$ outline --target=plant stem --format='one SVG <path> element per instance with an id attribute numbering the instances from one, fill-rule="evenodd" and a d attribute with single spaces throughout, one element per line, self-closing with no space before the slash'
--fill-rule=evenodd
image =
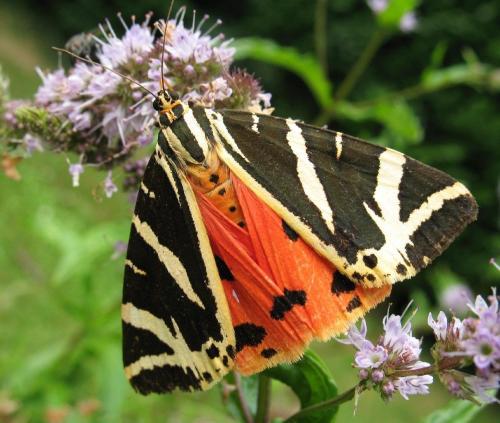
<path id="1" fill-rule="evenodd" d="M 320 63 L 325 76 L 328 74 L 328 66 L 327 43 L 327 31 L 326 27 L 327 17 L 327 0 L 316 0 L 315 17 L 314 30 L 315 44 L 315 48 L 317 57 Z"/>
<path id="2" fill-rule="evenodd" d="M 383 42 L 386 34 L 384 30 L 379 27 L 372 35 L 372 36 L 365 48 L 345 78 L 340 84 L 335 97 L 336 101 L 340 101 L 348 96 L 358 80 L 364 72 Z"/>
<path id="3" fill-rule="evenodd" d="M 303 409 L 282 422 L 285 423 L 293 423 L 298 419 L 314 412 L 337 406 L 354 398 L 357 390 L 359 394 L 368 387 L 361 381 L 358 385 L 339 395 L 330 399 Z M 432 365 L 417 369 L 405 370 L 400 370 L 396 371 L 390 375 L 392 378 L 398 377 L 422 375 L 431 374 L 439 371 L 457 368 L 460 364 L 462 359 L 461 357 L 451 357 L 443 359 L 438 366 Z"/>
<path id="4" fill-rule="evenodd" d="M 240 374 L 235 371 L 234 373 L 234 377 L 237 395 L 245 423 L 255 423 L 251 413 L 248 405 L 245 398 L 241 383 L 241 378 Z"/>
<path id="5" fill-rule="evenodd" d="M 255 420 L 255 423 L 268 423 L 269 419 L 269 410 L 271 390 L 271 379 L 267 376 L 261 373 L 258 380 L 258 393 L 257 408 Z"/>
<path id="6" fill-rule="evenodd" d="M 361 383 L 335 397 L 330 399 L 313 405 L 305 408 L 283 421 L 283 423 L 291 423 L 296 421 L 300 418 L 305 416 L 310 413 L 320 411 L 329 408 L 337 406 L 354 398 L 357 389 L 363 389 L 364 385 Z"/>

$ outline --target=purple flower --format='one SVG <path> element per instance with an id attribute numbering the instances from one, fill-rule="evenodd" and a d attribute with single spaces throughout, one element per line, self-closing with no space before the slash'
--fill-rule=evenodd
<path id="1" fill-rule="evenodd" d="M 117 187 L 112 180 L 112 173 L 110 170 L 104 182 L 104 191 L 107 198 L 111 198 L 112 197 L 114 193 L 118 191 Z"/>
<path id="2" fill-rule="evenodd" d="M 128 246 L 128 244 L 120 240 L 117 240 L 114 245 L 114 249 L 113 253 L 111 257 L 114 261 L 115 260 L 122 256 L 126 253 Z"/>
<path id="3" fill-rule="evenodd" d="M 361 319 L 360 327 L 359 328 L 354 324 L 349 328 L 346 334 L 346 338 L 336 338 L 337 341 L 343 344 L 355 346 L 357 349 L 361 349 L 364 343 L 368 341 L 366 340 L 367 328 L 366 319 Z"/>
<path id="4" fill-rule="evenodd" d="M 430 375 L 422 375 L 420 376 L 410 376 L 397 378 L 394 382 L 394 386 L 396 390 L 398 390 L 402 397 L 407 400 L 409 395 L 424 394 L 429 394 L 429 385 L 433 383 L 433 377 Z"/>
<path id="5" fill-rule="evenodd" d="M 358 368 L 375 368 L 379 367 L 386 361 L 388 356 L 387 352 L 385 348 L 379 345 L 374 346 L 371 342 L 367 341 L 362 344 L 360 351 L 355 354 L 355 362 Z"/>
<path id="6" fill-rule="evenodd" d="M 444 312 L 440 311 L 438 315 L 437 321 L 434 321 L 433 316 L 432 318 L 432 313 L 429 313 L 428 318 L 428 324 L 433 330 L 437 340 L 445 340 L 447 336 L 448 326 L 447 318 Z"/>
<path id="7" fill-rule="evenodd" d="M 483 370 L 494 364 L 500 360 L 500 338 L 491 332 L 481 331 L 473 337 L 465 340 L 461 343 L 464 349 L 464 353 L 472 357 L 477 368 Z"/>
<path id="8" fill-rule="evenodd" d="M 29 133 L 27 133 L 23 138 L 23 143 L 26 150 L 27 154 L 31 156 L 34 151 L 43 151 L 42 143 L 40 138 L 36 136 L 34 136 Z"/>
<path id="9" fill-rule="evenodd" d="M 396 389 L 407 399 L 409 395 L 428 393 L 428 386 L 433 380 L 432 375 L 398 376 L 398 371 L 403 371 L 405 375 L 414 370 L 431 366 L 427 363 L 419 360 L 421 349 L 421 341 L 412 336 L 411 323 L 409 319 L 403 326 L 402 321 L 402 316 L 396 315 L 386 315 L 383 320 L 384 334 L 379 339 L 376 345 L 366 339 L 367 328 L 364 318 L 359 328 L 354 325 L 347 331 L 346 338 L 336 340 L 342 343 L 352 345 L 358 350 L 355 355 L 354 366 L 360 369 L 359 375 L 360 379 L 365 381 L 369 378 L 373 384 L 378 386 L 383 399 L 389 399 Z"/>
<path id="10" fill-rule="evenodd" d="M 376 14 L 379 14 L 386 10 L 389 4 L 389 0 L 367 0 L 367 4 L 370 9 Z"/>
<path id="11" fill-rule="evenodd" d="M 402 32 L 407 33 L 412 32 L 417 28 L 418 24 L 418 20 L 416 14 L 412 11 L 410 11 L 403 15 L 399 23 L 399 27 Z"/>
<path id="12" fill-rule="evenodd" d="M 83 165 L 79 163 L 75 163 L 77 164 L 69 164 L 69 172 L 72 178 L 72 183 L 73 187 L 78 187 L 79 183 L 80 175 L 83 173 L 84 169 Z"/>
<path id="13" fill-rule="evenodd" d="M 369 376 L 370 375 L 368 370 L 364 368 L 361 368 L 359 371 L 358 375 L 361 381 L 362 380 L 366 380 Z"/>
<path id="14" fill-rule="evenodd" d="M 109 21 L 106 22 L 106 28 L 101 25 L 100 28 L 105 40 L 103 41 L 96 37 L 95 39 L 101 44 L 101 50 L 97 56 L 102 64 L 112 68 L 117 68 L 129 62 L 136 63 L 143 63 L 148 57 L 154 46 L 154 36 L 148 25 L 151 16 L 147 14 L 145 22 L 141 25 L 135 23 L 129 28 L 123 19 L 118 15 L 120 20 L 126 31 L 122 38 L 118 38 Z"/>
<path id="15" fill-rule="evenodd" d="M 468 310 L 466 303 L 468 299 L 472 297 L 472 293 L 468 286 L 464 284 L 458 283 L 447 286 L 443 291 L 440 296 L 440 301 L 443 308 L 447 310 L 450 309 L 459 315 L 464 315 Z"/>
<path id="16" fill-rule="evenodd" d="M 498 390 L 500 387 L 500 376 L 497 372 L 497 374 L 491 374 L 486 378 L 475 376 L 471 376 L 465 377 L 465 381 L 472 392 L 482 403 L 496 403 L 500 404 L 499 400 L 495 398 L 494 394 L 489 395 L 488 391 Z"/>
<path id="17" fill-rule="evenodd" d="M 382 391 L 387 397 L 391 397 L 395 391 L 395 387 L 392 381 L 388 380 L 382 386 Z"/>
<path id="18" fill-rule="evenodd" d="M 378 369 L 373 371 L 371 376 L 373 381 L 373 382 L 378 383 L 382 381 L 384 379 L 385 375 L 383 371 Z"/>

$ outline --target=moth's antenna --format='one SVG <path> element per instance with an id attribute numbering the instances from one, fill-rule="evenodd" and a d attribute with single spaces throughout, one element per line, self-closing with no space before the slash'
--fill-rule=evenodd
<path id="1" fill-rule="evenodd" d="M 170 4 L 170 5 L 166 20 L 165 19 L 165 24 L 163 32 L 162 50 L 161 59 L 161 70 L 160 68 L 161 75 L 160 73 L 161 79 L 161 89 L 163 93 L 165 90 L 164 69 L 164 57 L 166 41 L 166 35 L 167 31 L 168 23 L 173 6 L 174 2 L 174 0 L 172 0 Z"/>
<path id="2" fill-rule="evenodd" d="M 143 85 L 132 78 L 117 71 L 100 63 L 94 61 L 88 58 L 84 58 L 78 55 L 67 50 L 56 47 L 51 47 L 55 50 L 64 53 L 68 54 L 73 57 L 81 61 L 102 67 L 102 68 L 115 74 L 135 84 L 141 88 L 146 91 L 154 97 L 157 98 L 156 94 L 155 94 L 150 90 Z"/>

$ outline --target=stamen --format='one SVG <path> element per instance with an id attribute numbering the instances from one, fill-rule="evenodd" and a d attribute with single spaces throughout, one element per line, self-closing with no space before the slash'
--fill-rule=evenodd
<path id="1" fill-rule="evenodd" d="M 175 16 L 174 21 L 175 19 L 177 25 L 179 22 L 183 22 L 186 11 L 186 6 L 181 6 Z"/>
<path id="2" fill-rule="evenodd" d="M 126 31 L 130 30 L 129 29 L 129 28 L 123 18 L 121 12 L 118 12 L 117 15 L 119 20 Z"/>
<path id="3" fill-rule="evenodd" d="M 205 14 L 202 19 L 199 23 L 197 27 L 196 28 L 196 32 L 198 32 L 202 29 L 201 28 L 206 21 L 209 17 L 209 15 L 207 14 Z"/>
<path id="4" fill-rule="evenodd" d="M 194 32 L 195 23 L 196 17 L 196 10 L 193 10 L 193 15 L 192 22 L 191 31 Z"/>
<path id="5" fill-rule="evenodd" d="M 105 21 L 110 32 L 113 36 L 115 38 L 119 38 L 115 35 L 117 34 L 115 33 L 108 18 L 106 18 Z"/>
<path id="6" fill-rule="evenodd" d="M 217 21 L 202 35 L 204 36 L 208 36 L 214 29 L 222 24 L 222 20 L 221 19 L 217 19 Z"/>

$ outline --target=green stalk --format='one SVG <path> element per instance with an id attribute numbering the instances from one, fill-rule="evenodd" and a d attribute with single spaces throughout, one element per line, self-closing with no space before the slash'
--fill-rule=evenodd
<path id="1" fill-rule="evenodd" d="M 269 423 L 269 411 L 271 392 L 271 379 L 267 376 L 261 373 L 259 376 L 258 385 L 258 392 L 257 409 L 255 419 L 255 423 Z"/>
<path id="2" fill-rule="evenodd" d="M 345 402 L 349 401 L 353 399 L 355 395 L 357 390 L 359 391 L 363 389 L 364 385 L 361 383 L 335 397 L 330 399 L 313 405 L 305 408 L 283 421 L 283 423 L 292 423 L 297 421 L 301 418 L 306 416 L 311 413 L 337 406 Z"/>
<path id="3" fill-rule="evenodd" d="M 327 43 L 327 31 L 326 27 L 327 19 L 327 0 L 316 0 L 315 16 L 314 29 L 315 45 L 316 55 L 323 71 L 326 77 L 328 73 L 328 66 Z"/>
<path id="4" fill-rule="evenodd" d="M 336 101 L 340 101 L 344 99 L 348 96 L 355 85 L 370 63 L 385 39 L 386 32 L 382 28 L 378 28 L 372 35 L 368 43 L 356 62 L 340 85 L 335 96 Z"/>

